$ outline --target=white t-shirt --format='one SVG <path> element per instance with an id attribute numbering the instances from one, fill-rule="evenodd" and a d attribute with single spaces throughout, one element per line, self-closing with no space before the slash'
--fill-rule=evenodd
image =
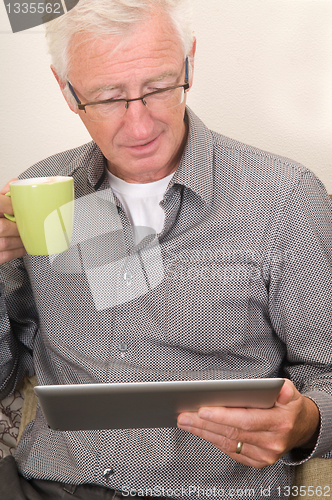
<path id="1" fill-rule="evenodd" d="M 113 191 L 121 202 L 133 227 L 141 227 L 152 228 L 157 234 L 161 232 L 163 228 L 165 216 L 164 210 L 159 205 L 163 198 L 169 183 L 174 173 L 154 182 L 141 184 L 133 183 L 129 183 L 115 176 L 107 170 L 108 178 Z M 141 237 L 136 234 L 136 244 L 140 241 Z"/>

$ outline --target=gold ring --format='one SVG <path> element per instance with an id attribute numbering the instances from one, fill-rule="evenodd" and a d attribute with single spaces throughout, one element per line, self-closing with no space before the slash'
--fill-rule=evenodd
<path id="1" fill-rule="evenodd" d="M 239 441 L 236 448 L 236 454 L 240 454 L 243 446 L 243 442 Z"/>

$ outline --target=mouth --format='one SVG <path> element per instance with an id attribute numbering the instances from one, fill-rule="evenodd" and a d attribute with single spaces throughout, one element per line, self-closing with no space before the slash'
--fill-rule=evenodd
<path id="1" fill-rule="evenodd" d="M 134 144 L 129 146 L 125 146 L 126 150 L 127 149 L 134 154 L 147 154 L 153 152 L 158 145 L 160 136 L 162 134 L 159 134 L 159 135 L 150 141 L 147 142 L 143 144 Z"/>

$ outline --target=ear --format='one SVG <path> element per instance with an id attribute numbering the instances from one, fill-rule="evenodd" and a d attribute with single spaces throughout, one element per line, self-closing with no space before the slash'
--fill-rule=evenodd
<path id="1" fill-rule="evenodd" d="M 53 65 L 51 65 L 51 70 L 57 81 L 59 85 L 61 91 L 69 107 L 74 113 L 78 114 L 78 108 L 72 103 L 68 97 L 67 90 L 66 92 L 67 82 L 64 81 L 60 79 Z"/>
<path id="2" fill-rule="evenodd" d="M 188 56 L 189 58 L 190 63 L 191 67 L 190 84 L 190 88 L 191 88 L 193 83 L 194 65 L 194 61 L 196 50 L 196 39 L 194 36 L 193 41 L 193 43 L 192 48 Z"/>

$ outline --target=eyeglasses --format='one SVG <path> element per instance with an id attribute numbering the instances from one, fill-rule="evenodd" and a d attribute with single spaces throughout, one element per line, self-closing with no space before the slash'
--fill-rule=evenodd
<path id="1" fill-rule="evenodd" d="M 131 102 L 141 100 L 144 105 L 151 111 L 156 111 L 174 108 L 182 103 L 184 99 L 185 91 L 189 89 L 189 67 L 188 58 L 185 59 L 185 84 L 163 88 L 157 90 L 137 98 L 129 99 L 109 99 L 82 104 L 77 95 L 71 83 L 67 81 L 68 86 L 78 105 L 78 109 L 84 111 L 91 121 L 100 122 L 123 117 Z"/>

